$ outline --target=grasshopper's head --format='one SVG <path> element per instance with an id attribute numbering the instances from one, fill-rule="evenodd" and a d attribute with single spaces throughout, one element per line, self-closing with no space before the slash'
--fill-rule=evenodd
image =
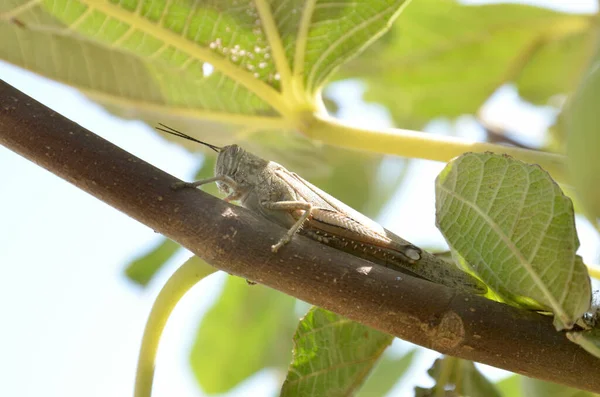
<path id="1" fill-rule="evenodd" d="M 163 124 L 158 124 L 161 126 L 156 128 L 163 132 L 196 142 L 208 147 L 218 153 L 215 169 L 215 176 L 225 176 L 231 178 L 235 182 L 235 186 L 230 186 L 226 182 L 220 181 L 216 182 L 220 191 L 228 195 L 235 192 L 240 198 L 250 191 L 253 187 L 257 185 L 261 171 L 267 166 L 268 162 L 246 151 L 236 144 L 222 147 L 215 146 L 199 140 Z M 234 188 L 237 191 L 233 192 Z"/>
<path id="2" fill-rule="evenodd" d="M 238 190 L 244 190 L 236 192 L 241 196 L 259 183 L 259 176 L 262 170 L 267 166 L 268 162 L 248 152 L 239 146 L 234 144 L 218 148 L 218 155 L 215 168 L 215 176 L 227 176 L 234 180 L 237 184 Z M 216 182 L 220 191 L 226 194 L 232 193 L 232 187 L 225 182 Z"/>

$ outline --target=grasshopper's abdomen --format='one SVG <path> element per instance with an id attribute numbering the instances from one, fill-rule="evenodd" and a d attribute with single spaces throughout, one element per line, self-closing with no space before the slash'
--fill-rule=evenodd
<path id="1" fill-rule="evenodd" d="M 487 287 L 479 280 L 450 263 L 446 262 L 423 250 L 419 250 L 419 260 L 413 260 L 407 257 L 402 251 L 368 242 L 355 240 L 313 227 L 309 223 L 299 233 L 324 244 L 385 267 L 416 277 L 424 279 L 456 289 L 476 294 L 483 294 L 487 293 Z"/>

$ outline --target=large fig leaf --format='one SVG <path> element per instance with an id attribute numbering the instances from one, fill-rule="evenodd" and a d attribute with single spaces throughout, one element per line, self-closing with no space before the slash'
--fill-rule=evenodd
<path id="1" fill-rule="evenodd" d="M 591 298 L 590 280 L 585 265 L 576 253 L 579 243 L 575 227 L 572 202 L 546 172 L 536 165 L 529 165 L 505 155 L 467 153 L 450 162 L 436 179 L 436 222 L 451 247 L 485 283 L 506 301 L 534 309 L 552 311 L 555 315 L 555 325 L 557 329 L 570 328 L 589 307 Z"/>

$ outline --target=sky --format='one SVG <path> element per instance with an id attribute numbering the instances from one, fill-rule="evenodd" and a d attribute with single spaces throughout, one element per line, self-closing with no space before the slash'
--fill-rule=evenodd
<path id="1" fill-rule="evenodd" d="M 132 396 L 137 356 L 144 325 L 153 301 L 164 282 L 188 254 L 183 253 L 169 263 L 146 289 L 137 288 L 123 275 L 124 265 L 153 246 L 160 239 L 153 231 L 0 145 L 0 198 L 0 264 L 3 276 L 0 280 L 0 312 L 3 316 L 0 331 L 0 396 L 78 397 L 83 396 Z M 135 121 L 125 121 L 111 115 L 73 89 L 0 62 L 0 78 L 74 121 L 156 166 L 184 180 L 190 180 L 198 164 L 198 158 L 155 134 L 150 127 Z M 224 275 L 217 273 L 193 288 L 177 306 L 165 330 L 159 351 L 154 396 L 201 396 L 188 364 L 188 354 L 193 335 L 201 316 L 210 306 L 224 280 Z M 398 193 L 385 208 L 378 220 L 387 227 L 418 245 L 443 245 L 443 238 L 434 225 L 433 180 L 444 164 L 427 161 L 413 161 L 403 192 L 420 191 L 419 195 Z M 554 115 L 549 109 L 531 107 L 521 102 L 512 87 L 503 87 L 490 102 L 487 115 L 491 121 L 511 118 L 530 144 L 538 143 Z M 341 101 L 341 118 L 351 123 L 385 127 L 392 126 L 385 108 L 360 101 L 362 86 L 355 82 L 332 85 L 328 90 Z M 267 371 L 252 378 L 230 395 L 273 395 L 279 388 L 277 377 Z M 444 121 L 433 122 L 427 129 L 445 135 L 451 130 L 471 139 L 483 139 L 482 133 L 469 118 L 461 118 L 454 125 Z M 598 237 L 586 221 L 578 219 L 578 229 L 582 246 L 580 253 L 587 262 L 598 263 Z M 572 11 L 591 11 L 595 1 L 565 2 L 556 2 Z M 423 355 L 412 373 L 421 375 L 437 355 L 432 352 Z M 427 387 L 427 376 L 415 376 L 412 384 L 394 390 L 394 395 L 400 395 L 418 382 Z M 488 371 L 493 377 L 502 376 L 501 371 Z"/>

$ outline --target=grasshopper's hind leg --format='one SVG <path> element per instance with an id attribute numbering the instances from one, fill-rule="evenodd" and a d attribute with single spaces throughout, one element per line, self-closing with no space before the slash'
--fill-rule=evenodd
<path id="1" fill-rule="evenodd" d="M 296 222 L 279 241 L 279 242 L 271 247 L 273 252 L 277 252 L 281 247 L 290 242 L 292 238 L 298 231 L 311 214 L 313 206 L 308 202 L 296 201 L 282 201 L 278 202 L 265 202 L 261 203 L 265 209 L 290 212 L 298 210 L 303 210 L 304 212 Z"/>

